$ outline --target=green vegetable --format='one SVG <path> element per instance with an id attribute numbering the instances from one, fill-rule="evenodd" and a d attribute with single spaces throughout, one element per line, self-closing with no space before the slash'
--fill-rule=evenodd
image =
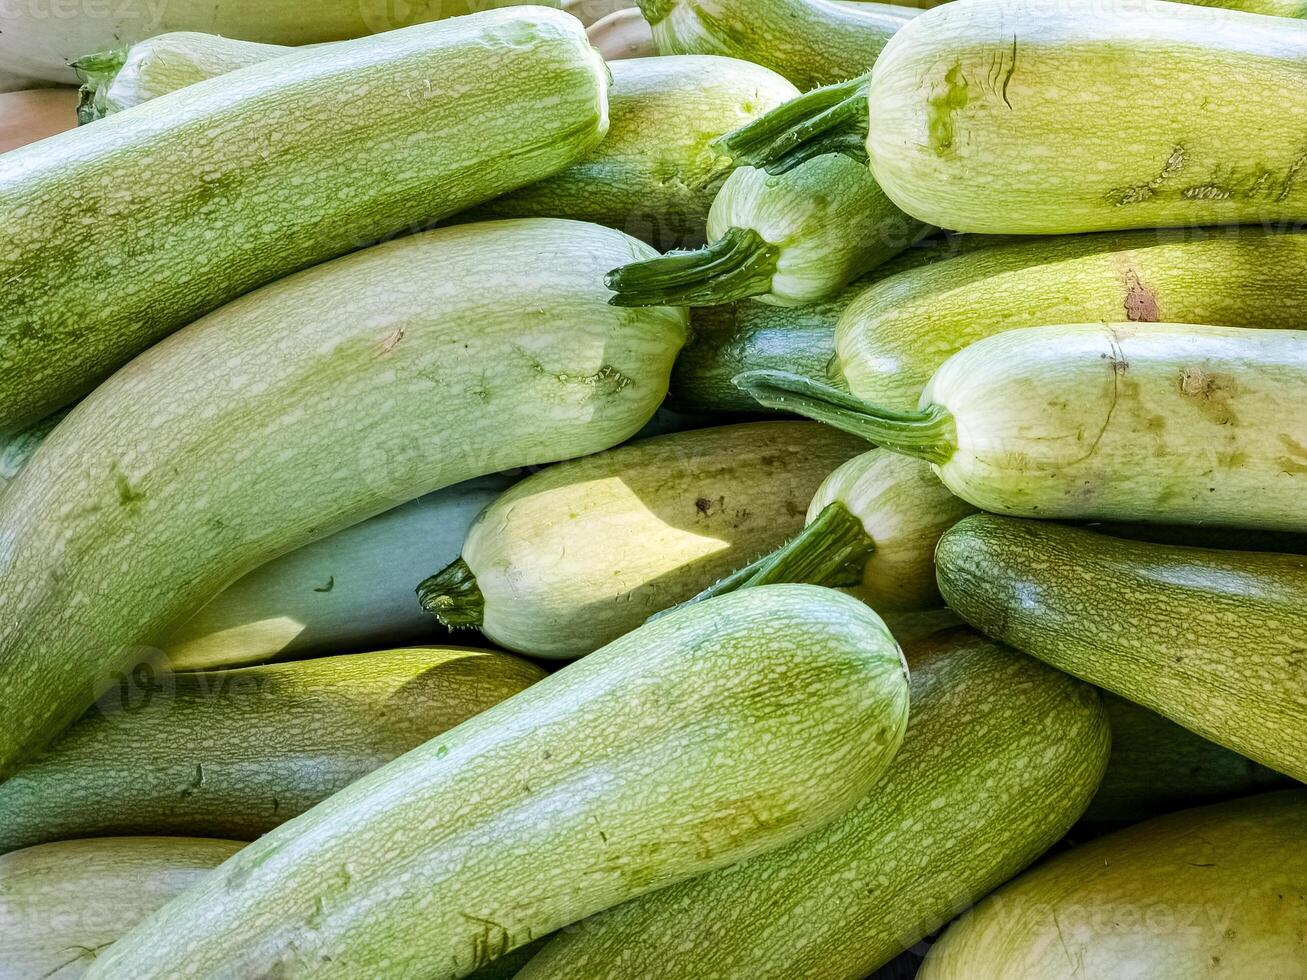
<path id="1" fill-rule="evenodd" d="M 299 52 L 164 96 L 142 108 L 0 155 L 0 208 L 8 217 L 0 280 L 10 285 L 0 312 L 0 434 L 19 430 L 87 392 L 106 375 L 152 343 L 233 298 L 289 273 L 432 221 L 554 173 L 588 154 L 607 131 L 606 70 L 575 19 L 561 12 L 525 7 L 422 26 L 320 50 Z"/>
<path id="2" fill-rule="evenodd" d="M 813 423 L 785 421 L 712 428 L 659 437 L 553 467 L 523 480 L 493 503 L 473 524 L 460 558 L 419 587 L 422 604 L 449 627 L 477 627 L 499 646 L 540 657 L 580 657 L 636 628 L 651 615 L 678 603 L 800 531 L 807 502 L 830 471 L 860 451 L 860 441 Z"/>
<path id="3" fill-rule="evenodd" d="M 1083 820 L 1099 823 L 1134 822 L 1179 809 L 1241 796 L 1289 782 L 1287 778 L 1242 756 L 1205 739 L 1147 709 L 1111 694 L 1103 697 L 1112 729 L 1112 754 L 1102 783 Z"/>
<path id="4" fill-rule="evenodd" d="M 17 477 L 35 452 L 57 425 L 67 414 L 67 410 L 60 410 L 25 430 L 8 437 L 0 436 L 0 494 L 4 491 Z"/>
<path id="5" fill-rule="evenodd" d="M 1302 719 L 1307 716 L 1307 655 L 1300 640 L 1307 625 L 1307 560 L 1300 556 L 1205 550 L 1125 541 L 1079 529 L 984 515 L 965 519 L 943 537 L 937 555 L 940 589 L 949 605 L 977 627 L 1049 663 L 1159 713 L 1206 738 L 1298 780 L 1307 779 L 1307 746 L 1302 737 Z"/>
<path id="6" fill-rule="evenodd" d="M 828 154 L 811 159 L 778 175 L 747 167 L 735 170 L 721 188 L 708 215 L 708 245 L 698 251 L 673 253 L 614 271 L 607 282 L 618 293 L 613 302 L 625 306 L 659 305 L 706 306 L 750 297 L 779 306 L 799 306 L 831 299 L 851 281 L 901 252 L 923 234 L 925 228 L 895 208 L 862 165 L 842 154 Z"/>
<path id="7" fill-rule="evenodd" d="M 45 753 L 0 785 L 0 853 L 52 840 L 155 832 L 251 840 L 301 813 L 385 763 L 522 690 L 545 675 L 539 668 L 504 653 L 446 648 L 417 648 L 232 670 L 171 675 L 137 671 L 128 676 Z"/>
<path id="8" fill-rule="evenodd" d="M 745 977 L 772 980 L 800 977 L 861 978 L 943 924 L 1040 855 L 1073 824 L 1095 789 L 1108 756 L 1109 726 L 1093 689 L 963 629 L 938 636 L 930 649 L 913 653 L 911 718 L 901 751 L 870 795 L 836 823 L 778 851 L 623 905 L 555 938 L 519 975 L 520 980 L 551 978 L 627 978 Z"/>
<path id="9" fill-rule="evenodd" d="M 766 406 L 786 408 L 861 435 L 885 448 L 930 461 L 949 490 L 981 509 L 1018 516 L 1210 524 L 1286 530 L 1307 530 L 1307 510 L 1302 504 L 1307 475 L 1307 417 L 1286 408 L 1301 403 L 1307 377 L 1307 336 L 1304 332 L 1169 324 L 1118 323 L 1057 326 L 1012 330 L 981 340 L 948 359 L 928 383 L 916 412 L 891 411 L 794 375 L 763 371 L 742 375 L 736 380 Z"/>
<path id="10" fill-rule="evenodd" d="M 464 976 L 493 957 L 622 901 L 781 846 L 831 821 L 868 792 L 897 750 L 908 711 L 908 686 L 900 652 L 879 619 L 867 607 L 833 591 L 804 586 L 775 586 L 721 598 L 642 627 L 365 778 L 298 819 L 269 833 L 114 946 L 89 976 L 143 978 L 220 972 L 243 976 L 312 973 L 313 977 Z"/>
<path id="11" fill-rule="evenodd" d="M 918 11 L 887 3 L 842 3 L 831 0 L 639 0 L 640 9 L 653 27 L 655 42 L 661 54 L 719 54 L 748 60 L 777 71 L 802 88 L 839 81 L 867 70 L 890 37 Z"/>
<path id="12" fill-rule="evenodd" d="M 424 494 L 480 475 L 592 453 L 621 442 L 639 429 L 664 398 L 670 367 L 687 329 L 683 310 L 620 311 L 608 305 L 602 270 L 653 250 L 619 232 L 577 222 L 530 219 L 446 228 L 388 243 L 303 272 L 241 298 L 146 352 L 94 392 L 67 417 L 0 500 L 0 706 L 0 774 L 6 775 L 72 721 L 186 616 L 239 577 L 276 557 Z"/>
<path id="13" fill-rule="evenodd" d="M 918 976 L 923 980 L 970 980 L 977 977 L 1073 977 L 1094 980 L 1132 976 L 1164 979 L 1201 977 L 1292 977 L 1302 974 L 1306 941 L 1302 928 L 1302 911 L 1307 898 L 1307 790 L 1293 790 L 1177 813 L 1104 837 L 1059 856 L 1003 888 L 953 925 L 931 950 Z"/>
<path id="14" fill-rule="evenodd" d="M 1300 0 L 1183 0 L 1185 2 L 1202 6 L 1219 7 L 1259 14 L 1298 18 L 1307 17 L 1307 4 Z"/>

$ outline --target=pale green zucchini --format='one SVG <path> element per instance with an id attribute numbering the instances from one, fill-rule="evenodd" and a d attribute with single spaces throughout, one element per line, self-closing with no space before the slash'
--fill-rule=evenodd
<path id="1" fill-rule="evenodd" d="M 0 310 L 0 433 L 16 431 L 71 401 L 149 344 L 238 295 L 293 271 L 448 215 L 556 172 L 591 152 L 607 130 L 606 71 L 574 17 L 544 8 L 524 7 L 420 26 L 325 49 L 298 52 L 163 96 L 142 108 L 0 155 L 0 209 L 9 216 L 0 280 L 11 284 Z"/>
<path id="2" fill-rule="evenodd" d="M 939 635 L 922 651 L 912 651 L 912 713 L 901 751 L 872 793 L 836 823 L 778 851 L 621 906 L 555 938 L 519 975 L 520 980 L 551 978 L 706 977 L 772 980 L 813 977 L 859 980 L 1025 867 L 1063 835 L 1085 807 L 1100 777 L 1109 752 L 1109 726 L 1093 689 L 964 629 Z"/>
<path id="3" fill-rule="evenodd" d="M 499 646 L 540 657 L 580 657 L 636 628 L 650 616 L 691 597 L 721 577 L 774 548 L 802 529 L 806 504 L 830 471 L 859 452 L 860 440 L 812 423 L 787 421 L 745 424 L 666 435 L 555 466 L 525 479 L 496 500 L 473 524 L 459 558 L 418 587 L 423 606 L 449 627 L 476 627 Z"/>
<path id="4" fill-rule="evenodd" d="M 76 980 L 113 941 L 200 880 L 245 845 L 232 841 L 178 837 L 135 837 L 70 841 L 48 844 L 0 856 L 0 980 Z"/>
<path id="5" fill-rule="evenodd" d="M 682 310 L 622 311 L 608 305 L 602 270 L 653 250 L 617 231 L 577 222 L 528 219 L 447 228 L 387 243 L 295 275 L 235 301 L 154 347 L 97 389 L 60 424 L 0 501 L 0 774 L 6 775 L 89 706 L 99 693 L 195 610 L 238 578 L 279 556 L 426 493 L 487 473 L 595 453 L 636 433 L 664 398 L 671 363 L 684 338 L 686 319 Z"/>
<path id="6" fill-rule="evenodd" d="M 1183 0 L 1185 2 L 1201 6 L 1218 7 L 1258 14 L 1298 18 L 1307 17 L 1307 4 L 1300 0 Z"/>
<path id="7" fill-rule="evenodd" d="M 918 411 L 889 410 L 798 376 L 765 371 L 742 374 L 736 381 L 766 405 L 792 410 L 854 432 L 885 448 L 930 461 L 948 489 L 979 508 L 1015 516 L 1206 524 L 1297 531 L 1307 530 L 1307 416 L 1295 410 L 1307 394 L 1307 332 L 1173 324 L 1116 323 L 1040 327 L 1007 331 L 981 340 L 946 360 L 923 391 Z"/>
<path id="8" fill-rule="evenodd" d="M 853 280 L 898 254 L 924 235 L 926 228 L 900 211 L 888 200 L 862 164 L 839 152 L 810 158 L 794 168 L 775 174 L 745 166 L 732 172 L 713 201 L 706 226 L 710 244 L 693 252 L 676 252 L 613 271 L 607 282 L 618 293 L 613 302 L 627 306 L 661 305 L 708 306 L 749 298 L 780 306 L 800 306 L 832 299 Z"/>
<path id="9" fill-rule="evenodd" d="M 1048 5 L 1039 0 L 957 0 L 915 18 L 887 44 L 876 64 L 867 98 L 871 125 L 867 145 L 873 173 L 893 202 L 915 217 L 962 231 L 1034 234 L 1244 222 L 1269 226 L 1307 218 L 1307 147 L 1292 135 L 1296 119 L 1307 111 L 1307 89 L 1300 83 L 1307 60 L 1307 23 L 1228 10 L 1149 0 L 1103 10 L 1088 4 Z"/>
<path id="10" fill-rule="evenodd" d="M 26 429 L 7 437 L 0 436 L 0 494 L 12 484 L 53 429 L 67 414 L 67 410 L 60 410 Z"/>
<path id="11" fill-rule="evenodd" d="M 1105 693 L 1104 702 L 1112 728 L 1112 752 L 1104 778 L 1083 819 L 1095 823 L 1132 823 L 1187 807 L 1217 802 L 1290 783 L 1287 777 L 1197 735 L 1154 712 L 1119 697 Z"/>
<path id="12" fill-rule="evenodd" d="M 617 12 L 636 7 L 634 0 L 562 0 L 561 8 L 579 19 L 588 27 Z"/>
<path id="13" fill-rule="evenodd" d="M 890 37 L 918 11 L 886 3 L 839 3 L 832 0 L 640 0 L 639 7 L 653 27 L 655 42 L 661 54 L 717 54 L 744 59 L 771 68 L 802 88 L 838 82 L 868 70 Z"/>
<path id="14" fill-rule="evenodd" d="M 952 926 L 930 951 L 918 976 L 923 980 L 988 980 L 1006 977 L 1090 980 L 1146 977 L 1150 980 L 1191 980 L 1196 977 L 1301 978 L 1307 958 L 1302 912 L 1307 900 L 1307 789 L 1268 794 L 1170 815 L 1099 839 L 1065 853 L 1002 888 Z"/>
<path id="15" fill-rule="evenodd" d="M 162 4 L 127 2 L 70 5 L 31 3 L 11 5 L 0 17 L 0 63 L 14 75 L 29 80 L 74 84 L 71 62 L 89 53 L 136 42 L 165 32 L 194 31 L 272 43 L 294 45 L 353 38 L 399 29 L 426 22 L 519 4 L 522 0 L 413 0 L 399 5 L 391 0 L 325 0 L 314 5 L 310 14 L 301 4 L 286 0 L 170 0 Z M 532 0 L 535 5 L 558 8 L 560 0 Z"/>
<path id="16" fill-rule="evenodd" d="M 1064 526 L 979 515 L 960 522 L 942 538 L 937 554 L 939 585 L 948 604 L 978 628 L 1053 665 L 1155 711 L 1206 738 L 1293 778 L 1307 780 L 1307 745 L 1302 737 L 1307 708 L 1307 560 L 1300 556 L 1207 550 L 1126 541 Z"/>
<path id="17" fill-rule="evenodd" d="M 139 671 L 129 675 L 36 760 L 0 785 L 0 853 L 48 841 L 83 837 L 161 833 L 251 840 L 299 814 L 400 755 L 532 685 L 545 675 L 541 669 L 508 654 L 451 648 L 414 648 L 231 670 L 168 675 Z"/>
<path id="18" fill-rule="evenodd" d="M 1005 330 L 1055 323 L 1132 321 L 1213 324 L 1244 327 L 1307 328 L 1307 235 L 1235 228 L 1226 230 L 1149 231 L 1041 238 L 994 246 L 878 281 L 848 303 L 836 332 L 837 359 L 832 370 L 856 396 L 895 411 L 913 411 L 932 374 L 951 356 L 976 341 Z"/>
<path id="19" fill-rule="evenodd" d="M 179 975 L 460 977 L 502 953 L 617 903 L 786 844 L 830 822 L 867 794 L 898 748 L 908 712 L 908 685 L 901 653 L 881 622 L 867 607 L 836 592 L 805 586 L 775 586 L 727 596 L 648 624 L 352 785 L 294 822 L 271 832 L 116 944 L 90 975 L 141 978 Z"/>
<path id="20" fill-rule="evenodd" d="M 613 13 L 588 27 L 587 34 L 593 46 L 609 64 L 622 60 L 654 57 L 658 55 L 651 27 L 636 7 L 631 7 Z"/>

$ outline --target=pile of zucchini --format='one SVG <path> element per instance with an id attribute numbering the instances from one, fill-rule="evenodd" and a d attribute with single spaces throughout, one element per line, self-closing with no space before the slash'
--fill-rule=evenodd
<path id="1" fill-rule="evenodd" d="M 174 0 L 170 3 L 0 8 L 0 980 L 222 978 L 621 980 L 1307 978 L 1307 232 L 1307 5 L 1296 0 L 1140 0 L 1108 7 L 1021 0 L 413 0 L 409 3 Z"/>

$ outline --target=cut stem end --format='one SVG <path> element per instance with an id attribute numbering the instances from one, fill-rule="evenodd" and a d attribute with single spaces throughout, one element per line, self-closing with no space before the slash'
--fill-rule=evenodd
<path id="1" fill-rule="evenodd" d="M 448 629 L 479 628 L 484 622 L 484 597 L 470 568 L 463 559 L 459 558 L 435 575 L 423 581 L 416 590 L 419 602 L 423 610 L 433 615 Z"/>
<path id="2" fill-rule="evenodd" d="M 720 239 L 696 251 L 671 253 L 654 259 L 630 264 L 610 272 L 604 281 L 617 294 L 609 300 L 612 305 L 624 307 L 667 306 L 697 307 L 718 305 L 770 292 L 780 250 L 751 229 L 731 228 Z"/>

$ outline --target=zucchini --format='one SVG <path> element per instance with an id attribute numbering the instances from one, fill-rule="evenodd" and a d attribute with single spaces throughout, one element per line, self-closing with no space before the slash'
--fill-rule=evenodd
<path id="1" fill-rule="evenodd" d="M 592 151 L 607 130 L 606 71 L 574 17 L 548 9 L 523 7 L 421 26 L 322 50 L 302 51 L 155 99 L 150 105 L 0 156 L 0 208 L 7 216 L 7 247 L 0 259 L 0 280 L 10 284 L 0 316 L 0 434 L 20 429 L 87 392 L 109 372 L 167 334 L 238 295 L 294 271 L 463 209 L 553 173 Z"/>
<path id="2" fill-rule="evenodd" d="M 1042 238 L 994 246 L 878 281 L 849 303 L 836 332 L 837 360 L 833 370 L 855 395 L 888 409 L 911 412 L 934 372 L 953 354 L 977 341 L 1004 330 L 1055 323 L 1113 321 L 1194 323 L 1246 327 L 1307 328 L 1307 235 L 1236 228 L 1223 230 L 1150 231 Z"/>
<path id="3" fill-rule="evenodd" d="M 82 837 L 162 833 L 252 840 L 301 813 L 385 763 L 530 686 L 545 675 L 538 667 L 504 653 L 446 648 L 415 648 L 231 670 L 170 675 L 139 671 L 127 676 L 43 755 L 0 785 L 0 853 L 49 841 Z"/>
<path id="4" fill-rule="evenodd" d="M 76 126 L 76 92 L 72 87 L 9 92 L 0 94 L 0 154 L 41 140 Z"/>
<path id="5" fill-rule="evenodd" d="M 128 668 L 195 609 L 242 575 L 289 551 L 429 492 L 476 476 L 600 451 L 634 434 L 664 399 L 671 362 L 684 339 L 686 315 L 680 310 L 620 311 L 608 305 L 602 270 L 653 250 L 617 231 L 576 222 L 529 219 L 445 228 L 387 243 L 301 273 L 241 298 L 146 352 L 95 391 L 60 424 L 0 501 L 0 706 L 0 774 L 5 776 L 86 709 L 119 671 Z"/>
<path id="6" fill-rule="evenodd" d="M 559 977 L 646 978 L 726 977 L 765 980 L 812 977 L 860 979 L 938 927 L 1039 856 L 1073 824 L 1094 791 L 1108 756 L 1109 731 L 1099 699 L 1090 687 L 964 629 L 937 635 L 924 651 L 912 651 L 912 714 L 902 748 L 874 791 L 836 823 L 782 849 L 621 906 L 555 938 L 519 975 L 519 980 Z"/>
<path id="7" fill-rule="evenodd" d="M 1237 797 L 1289 783 L 1286 777 L 1205 739 L 1143 707 L 1109 694 L 1103 698 L 1112 729 L 1112 754 L 1103 780 L 1083 819 L 1090 823 L 1131 823 L 1176 810 Z"/>
<path id="8" fill-rule="evenodd" d="M 175 837 L 140 837 L 69 841 L 48 844 L 0 856 L 0 979 L 29 980 L 36 977 L 68 980 L 80 977 L 95 958 L 121 935 L 200 880 L 244 846 L 232 841 Z"/>
<path id="9" fill-rule="evenodd" d="M 962 521 L 942 537 L 937 556 L 940 589 L 950 606 L 977 627 L 1053 665 L 1155 711 L 1206 738 L 1300 781 L 1307 778 L 1307 745 L 1302 736 L 1307 710 L 1307 619 L 1307 560 L 1300 556 L 1217 551 L 1125 541 L 1073 528 L 980 515 Z"/>
<path id="10" fill-rule="evenodd" d="M 802 89 L 837 82 L 866 71 L 892 35 L 919 11 L 887 3 L 841 3 L 834 0 L 640 0 L 639 7 L 653 28 L 655 43 L 661 54 L 715 54 L 744 59 L 774 69 Z"/>
<path id="11" fill-rule="evenodd" d="M 1307 56 L 1307 23 L 1235 11 L 1149 0 L 1104 12 L 1088 4 L 1051 7 L 1039 0 L 957 0 L 917 17 L 892 39 L 877 61 L 867 97 L 871 126 L 867 144 L 873 173 L 894 203 L 921 220 L 968 232 L 1039 234 L 1245 222 L 1271 227 L 1307 217 L 1307 154 L 1300 140 L 1285 137 L 1307 106 L 1301 79 Z"/>
<path id="12" fill-rule="evenodd" d="M 645 21 L 638 8 L 633 7 L 615 12 L 587 27 L 587 34 L 591 42 L 605 60 L 611 64 L 621 60 L 653 57 L 658 54 L 653 38 L 651 26 Z"/>
<path id="13" fill-rule="evenodd" d="M 419 586 L 422 605 L 451 628 L 476 627 L 499 646 L 542 658 L 580 657 L 638 627 L 645 619 L 686 599 L 746 562 L 776 547 L 802 528 L 804 508 L 827 474 L 859 451 L 860 441 L 813 423 L 784 421 L 711 428 L 658 437 L 546 469 L 511 488 L 476 519 L 459 558 Z"/>
<path id="14" fill-rule="evenodd" d="M 757 371 L 736 380 L 764 404 L 795 411 L 857 433 L 883 447 L 931 461 L 947 488 L 979 508 L 1015 516 L 1188 523 L 1299 531 L 1307 529 L 1307 509 L 1302 506 L 1307 473 L 1307 418 L 1285 407 L 1301 403 L 1307 383 L 1307 333 L 1294 330 L 1265 330 L 1169 324 L 1120 323 L 1055 326 L 1012 330 L 983 339 L 948 359 L 927 385 L 916 412 L 888 410 L 794 375 Z"/>
<path id="15" fill-rule="evenodd" d="M 1007 885 L 953 925 L 929 953 L 918 976 L 923 980 L 1026 977 L 1108 980 L 1126 976 L 1176 980 L 1198 977 L 1300 977 L 1307 953 L 1302 910 L 1307 899 L 1307 789 L 1268 794 L 1170 815 L 1099 839 L 1065 853 Z"/>
<path id="16" fill-rule="evenodd" d="M 626 306 L 664 305 L 705 306 L 749 298 L 780 306 L 801 306 L 831 299 L 853 280 L 903 251 L 924 235 L 924 227 L 895 208 L 860 163 L 835 152 L 809 159 L 792 169 L 774 174 L 747 166 L 734 170 L 720 189 L 708 215 L 708 246 L 692 252 L 677 252 L 615 270 L 607 281 L 617 294 L 612 302 Z"/>
<path id="17" fill-rule="evenodd" d="M 67 410 L 61 410 L 26 429 L 7 437 L 0 436 L 0 494 L 13 483 L 37 450 L 56 426 L 67 414 Z"/>
<path id="18" fill-rule="evenodd" d="M 561 8 L 581 20 L 587 28 L 615 13 L 629 9 L 635 9 L 634 0 L 562 0 Z"/>
<path id="19" fill-rule="evenodd" d="M 1300 0 L 1183 0 L 1186 2 L 1202 6 L 1218 7 L 1258 14 L 1298 18 L 1307 17 L 1307 4 Z"/>
<path id="20" fill-rule="evenodd" d="M 833 820 L 869 791 L 899 746 L 908 710 L 908 687 L 901 653 L 874 612 L 837 592 L 805 586 L 775 586 L 728 596 L 648 624 L 366 777 L 303 816 L 269 833 L 112 947 L 87 976 L 144 978 L 183 975 L 463 976 L 500 954 L 614 904 L 783 845 Z"/>

